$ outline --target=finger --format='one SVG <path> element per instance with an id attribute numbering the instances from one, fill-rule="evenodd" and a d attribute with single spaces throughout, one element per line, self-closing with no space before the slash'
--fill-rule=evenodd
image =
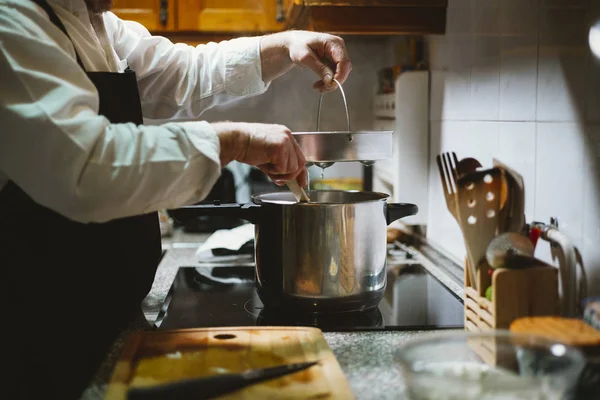
<path id="1" fill-rule="evenodd" d="M 305 169 L 306 165 L 306 159 L 300 146 L 293 136 L 292 134 L 292 141 L 297 157 L 298 168 L 301 169 Z"/>
<path id="2" fill-rule="evenodd" d="M 301 171 L 296 171 L 287 173 L 283 173 L 273 172 L 272 166 L 266 164 L 257 166 L 260 170 L 268 176 L 271 180 L 276 181 L 281 181 L 285 182 L 296 178 Z"/>
<path id="3" fill-rule="evenodd" d="M 308 173 L 307 169 L 304 168 L 297 177 L 297 180 L 300 185 L 304 188 L 307 188 L 308 182 Z"/>
<path id="4" fill-rule="evenodd" d="M 342 84 L 345 82 L 349 75 L 352 69 L 352 65 L 350 59 L 344 59 L 336 65 L 336 68 L 334 78 Z"/>
<path id="5" fill-rule="evenodd" d="M 297 143 L 293 137 L 290 130 L 285 130 L 286 137 L 278 151 L 279 155 L 274 158 L 275 164 L 272 172 L 282 174 L 299 173 L 300 168 L 304 166 L 304 164 L 300 165 L 299 163 L 301 155 L 299 157 L 298 152 L 301 152 Z"/>
<path id="6" fill-rule="evenodd" d="M 313 88 L 317 90 L 322 93 L 325 93 L 333 91 L 338 87 L 335 83 L 335 82 L 331 85 L 325 85 L 322 81 L 318 81 L 313 84 Z"/>
<path id="7" fill-rule="evenodd" d="M 348 56 L 344 40 L 340 37 L 334 36 L 326 44 L 325 49 L 326 55 L 335 65 L 335 73 L 334 78 L 343 84 L 347 78 L 352 68 L 349 56 Z"/>
<path id="8" fill-rule="evenodd" d="M 297 179 L 298 174 L 297 173 L 287 174 L 278 174 L 266 173 L 269 178 L 274 182 L 278 184 L 281 183 L 286 184 L 284 183 L 288 181 Z"/>
<path id="9" fill-rule="evenodd" d="M 299 57 L 298 62 L 299 64 L 308 68 L 315 72 L 321 79 L 325 84 L 331 84 L 334 74 L 332 70 L 326 64 L 322 62 L 314 51 L 308 47 L 306 47 L 305 52 Z"/>

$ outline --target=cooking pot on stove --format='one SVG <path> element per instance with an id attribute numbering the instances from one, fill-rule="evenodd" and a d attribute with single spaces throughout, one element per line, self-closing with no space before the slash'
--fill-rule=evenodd
<path id="1" fill-rule="evenodd" d="M 387 203 L 388 195 L 383 193 L 359 191 L 322 190 L 308 192 L 311 203 L 298 203 L 291 192 L 280 192 L 252 195 L 252 202 L 247 204 L 229 204 L 195 205 L 181 208 L 179 212 L 197 215 L 219 215 L 240 218 L 255 224 L 255 240 L 256 282 L 258 295 L 266 308 L 316 312 L 341 312 L 373 309 L 380 301 L 386 288 L 387 225 L 400 218 L 416 214 L 419 208 L 413 204 Z"/>

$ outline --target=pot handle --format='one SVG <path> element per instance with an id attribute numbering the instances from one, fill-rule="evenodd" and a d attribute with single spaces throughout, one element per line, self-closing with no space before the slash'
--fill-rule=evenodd
<path id="1" fill-rule="evenodd" d="M 418 214 L 418 206 L 414 204 L 406 203 L 387 203 L 385 214 L 387 223 L 388 225 L 397 220 L 409 216 Z"/>
<path id="2" fill-rule="evenodd" d="M 239 204 L 235 203 L 225 204 L 216 201 L 212 204 L 202 204 L 186 206 L 172 210 L 175 219 L 180 218 L 193 218 L 199 216 L 221 216 L 241 219 L 246 220 L 254 224 L 258 223 L 260 218 L 260 210 L 261 206 L 253 203 Z"/>

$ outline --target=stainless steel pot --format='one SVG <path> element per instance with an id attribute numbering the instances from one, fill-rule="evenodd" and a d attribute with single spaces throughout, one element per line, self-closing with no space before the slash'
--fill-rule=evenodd
<path id="1" fill-rule="evenodd" d="M 232 204 L 198 205 L 181 208 L 179 212 L 189 212 L 198 215 L 221 215 L 245 219 L 255 224 L 255 250 L 257 291 L 266 308 L 316 312 L 339 312 L 371 309 L 377 306 L 383 295 L 386 285 L 386 226 L 397 219 L 416 214 L 419 208 L 413 204 L 397 204 L 387 203 L 388 195 L 375 192 L 324 190 L 309 192 L 311 203 L 297 203 L 290 191 L 254 195 L 252 204 Z"/>

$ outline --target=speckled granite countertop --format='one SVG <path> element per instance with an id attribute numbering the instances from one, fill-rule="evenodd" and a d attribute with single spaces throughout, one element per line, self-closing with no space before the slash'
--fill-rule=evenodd
<path id="1" fill-rule="evenodd" d="M 335 355 L 357 399 L 402 399 L 404 385 L 399 371 L 396 367 L 393 358 L 394 349 L 401 343 L 412 338 L 437 331 L 387 331 L 383 332 L 325 332 L 324 336 Z M 164 239 L 163 246 L 167 251 L 157 271 L 153 286 L 142 306 L 143 313 L 116 341 L 94 380 L 83 395 L 82 400 L 103 399 L 115 363 L 121 351 L 126 336 L 131 333 L 150 328 L 157 316 L 164 299 L 180 266 L 195 264 L 194 255 L 198 245 L 206 239 L 209 235 L 195 234 L 186 234 L 177 230 L 172 237 Z M 444 280 L 444 276 L 437 271 L 433 271 L 438 279 Z"/>

